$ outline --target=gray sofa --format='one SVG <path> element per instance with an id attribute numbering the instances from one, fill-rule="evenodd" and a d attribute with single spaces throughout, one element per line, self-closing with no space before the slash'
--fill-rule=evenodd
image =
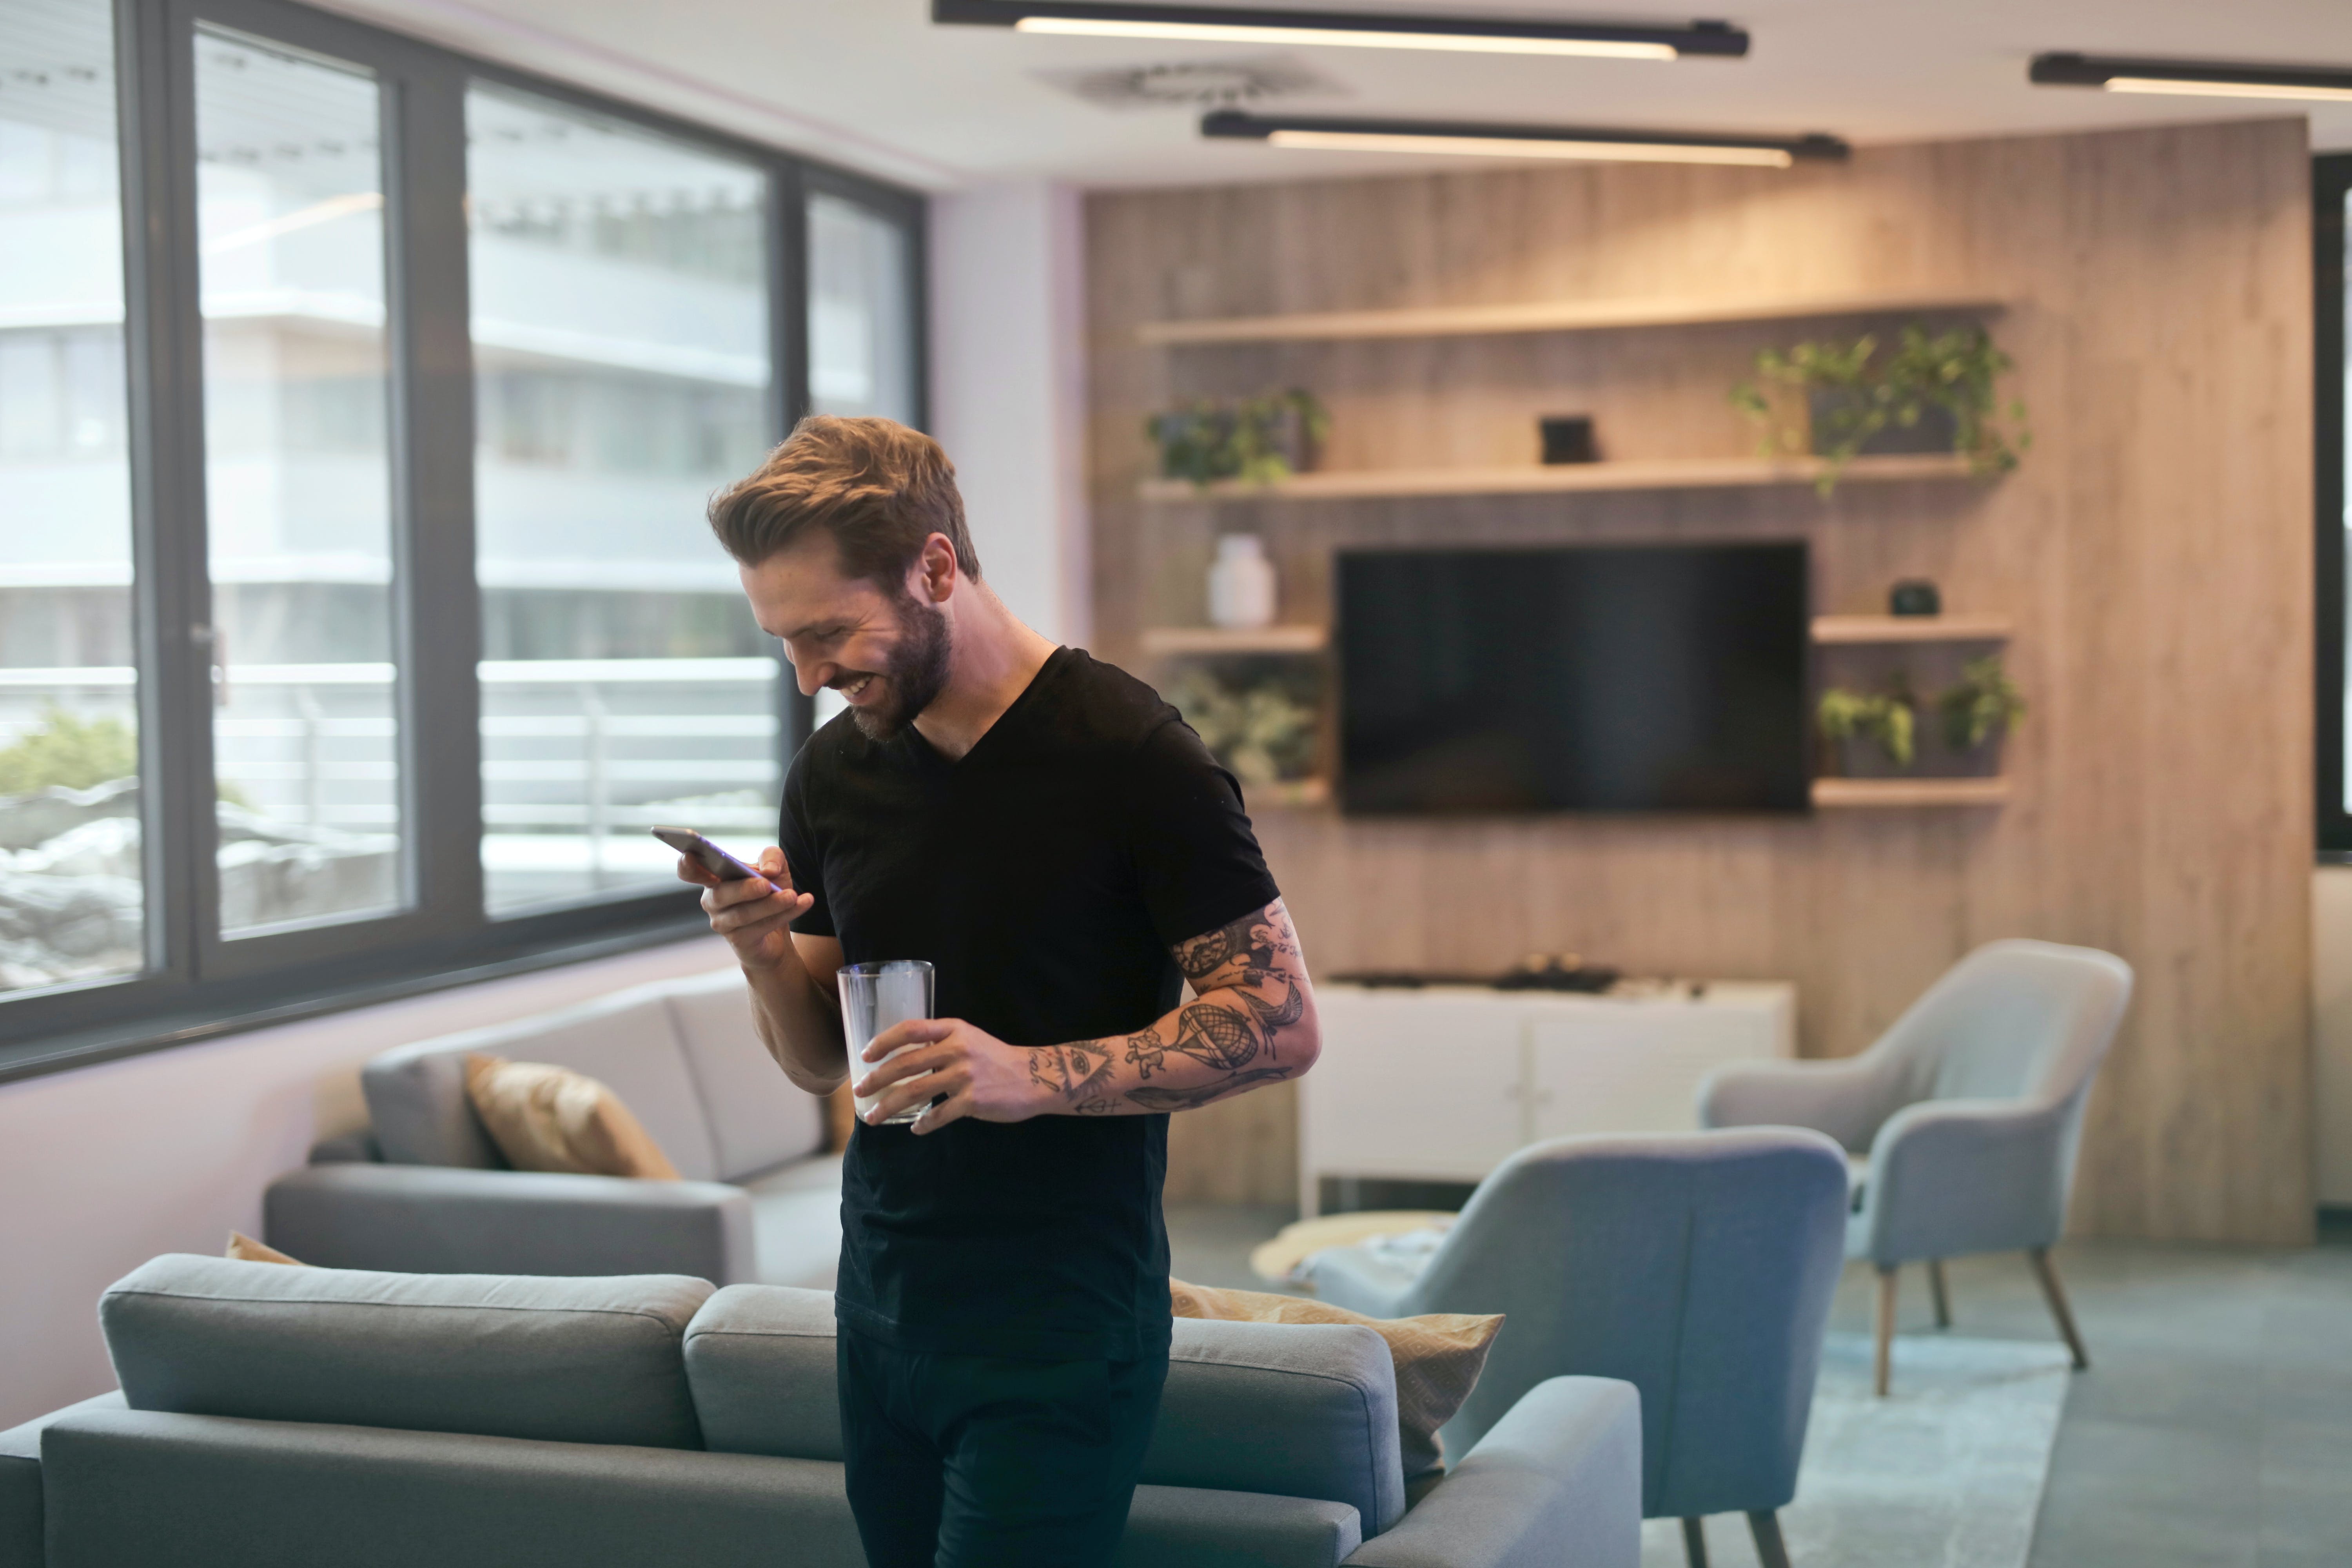
<path id="1" fill-rule="evenodd" d="M 404 1272 L 565 1275 L 675 1273 L 715 1280 L 831 1288 L 839 1248 L 837 1177 L 824 1155 L 823 1103 L 790 1084 L 757 1038 L 742 977 L 733 970 L 611 994 L 568 1009 L 402 1047 L 369 1061 L 361 1078 L 373 1124 L 369 1133 L 329 1141 L 313 1152 L 312 1163 L 273 1182 L 264 1198 L 264 1239 L 308 1264 Z M 464 1058 L 472 1051 L 566 1067 L 607 1083 L 639 1119 L 686 1179 L 676 1183 L 517 1172 L 508 1167 L 477 1120 L 464 1091 Z"/>
<path id="2" fill-rule="evenodd" d="M 825 1293 L 662 1276 L 569 1279 L 389 1275 L 164 1256 L 110 1289 L 100 1314 L 122 1390 L 0 1434 L 0 1562 L 61 1568 L 167 1562 L 194 1568 L 577 1568 L 687 1562 L 701 1568 L 855 1568 L 863 1562 L 842 1483 L 831 1300 Z M 1160 1419 L 1117 1562 L 1124 1567 L 1637 1568 L 1642 1470 L 1639 1401 L 1628 1384 L 1565 1376 L 1532 1387 L 1439 1482 L 1409 1505 L 1399 1458 L 1392 1371 L 1383 1342 L 1363 1327 L 1180 1321 Z"/>

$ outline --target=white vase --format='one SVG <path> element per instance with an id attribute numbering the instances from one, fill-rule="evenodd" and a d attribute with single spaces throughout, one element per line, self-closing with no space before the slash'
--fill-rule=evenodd
<path id="1" fill-rule="evenodd" d="M 1261 538 L 1249 534 L 1227 534 L 1219 538 L 1217 555 L 1208 571 L 1208 614 L 1213 626 L 1227 628 L 1251 628 L 1265 626 L 1274 622 L 1276 605 L 1276 581 L 1275 568 L 1265 557 Z"/>

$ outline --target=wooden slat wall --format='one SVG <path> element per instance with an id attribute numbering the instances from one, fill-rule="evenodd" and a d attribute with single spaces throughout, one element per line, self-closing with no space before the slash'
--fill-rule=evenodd
<path id="1" fill-rule="evenodd" d="M 1528 949 L 1570 950 L 1635 971 L 1796 980 L 1807 1055 L 1856 1051 L 1951 961 L 1982 940 L 2020 933 L 2113 949 L 2137 966 L 2139 992 L 2095 1101 L 2074 1219 L 2087 1233 L 2294 1243 L 2313 1227 L 2307 1101 L 2312 834 L 2311 301 L 2306 141 L 2299 119 L 1864 150 L 1848 165 L 1777 172 L 1634 167 L 1486 173 L 1105 195 L 1088 200 L 1097 652 L 1139 668 L 1139 628 L 1202 619 L 1202 575 L 1218 524 L 1263 531 L 1284 572 L 1286 619 L 1324 615 L 1329 550 L 1343 542 L 1810 538 L 1822 613 L 1874 612 L 1894 577 L 1933 577 L 1952 608 L 2014 616 L 2011 664 L 2033 708 L 2011 750 L 2018 798 L 2000 812 L 1837 812 L 1808 820 L 1363 822 L 1315 812 L 1260 812 L 1259 829 L 1317 966 L 1492 967 Z M 1175 396 L 1305 384 L 1334 408 L 1331 465 L 1529 462 L 1540 412 L 1594 412 L 1608 457 L 1736 456 L 1751 438 L 1723 396 L 1756 348 L 1847 324 L 1715 325 L 1541 337 L 1143 349 L 1136 324 L 1172 317 L 1580 298 L 1896 289 L 1990 292 L 2012 302 L 1992 321 L 2031 411 L 2035 442 L 2021 471 L 2000 482 L 1855 486 L 1825 502 L 1802 490 L 1142 507 L 1133 492 L 1151 464 L 1141 421 Z M 1176 1121 L 1171 1194 L 1276 1202 L 1292 1194 L 1289 1100 L 1265 1093 Z"/>

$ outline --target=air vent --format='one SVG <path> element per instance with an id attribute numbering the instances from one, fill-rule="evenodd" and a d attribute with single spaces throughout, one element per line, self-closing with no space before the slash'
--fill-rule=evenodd
<path id="1" fill-rule="evenodd" d="M 1040 78 L 1090 102 L 1113 110 L 1160 108 L 1188 110 L 1245 106 L 1299 98 L 1347 96 L 1347 89 L 1289 56 L 1263 56 L 1155 64 L 1121 68 L 1038 72 Z"/>

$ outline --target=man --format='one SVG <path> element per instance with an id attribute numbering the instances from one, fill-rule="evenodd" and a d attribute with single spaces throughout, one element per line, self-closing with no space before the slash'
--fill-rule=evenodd
<path id="1" fill-rule="evenodd" d="M 856 1129 L 843 1165 L 843 1247 L 837 1290 L 839 1389 L 850 1500 L 873 1567 L 1102 1564 L 1118 1542 L 1157 1411 L 1170 1339 L 1168 1255 L 1160 1203 L 1167 1115 L 1304 1073 L 1319 1049 L 1313 999 L 1296 934 L 1254 839 L 1234 781 L 1149 688 L 1024 626 L 982 581 L 949 461 L 929 438 L 884 419 L 814 416 L 710 510 L 761 626 L 784 643 L 803 693 L 832 688 L 850 707 L 803 746 L 786 780 L 781 834 L 752 880 L 717 882 L 689 859 L 678 866 L 744 966 L 763 1040 L 796 1085 L 824 1095 L 849 1079 L 880 1100 Z M 888 1029 L 848 1061 L 833 976 L 845 962 L 929 960 L 940 1016 Z M 881 1124 L 919 1107 L 912 1126 Z"/>

